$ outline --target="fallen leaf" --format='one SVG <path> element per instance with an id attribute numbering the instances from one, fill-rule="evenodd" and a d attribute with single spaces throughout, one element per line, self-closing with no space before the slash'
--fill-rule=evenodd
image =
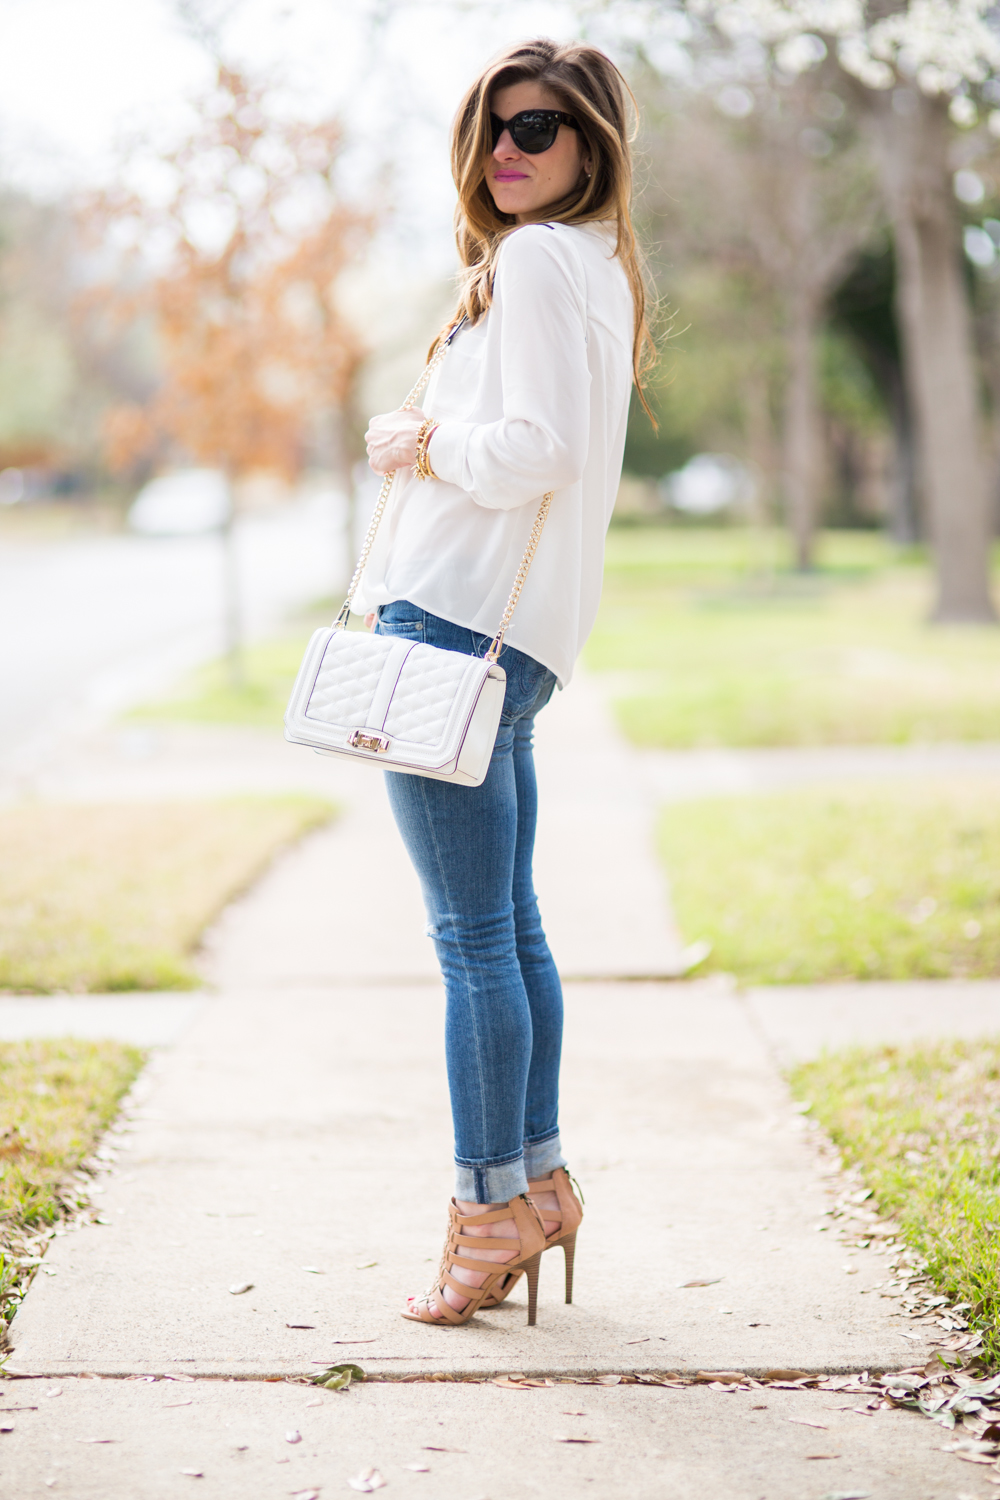
<path id="1" fill-rule="evenodd" d="M 829 1492 L 822 1496 L 820 1500 L 871 1500 L 872 1492 L 856 1490 L 850 1491 L 841 1491 Z"/>
<path id="2" fill-rule="evenodd" d="M 833 1460 L 838 1459 L 842 1456 L 838 1453 L 831 1453 L 827 1454 L 808 1454 L 804 1456 L 806 1460 L 812 1461 L 815 1460 Z"/>
<path id="3" fill-rule="evenodd" d="M 105 1444 L 116 1443 L 121 1440 L 105 1438 L 88 1437 L 77 1439 L 78 1442 L 92 1444 Z"/>
<path id="4" fill-rule="evenodd" d="M 361 1367 L 352 1363 L 344 1363 L 329 1366 L 323 1371 L 311 1377 L 311 1382 L 332 1390 L 344 1390 L 348 1389 L 353 1379 L 362 1382 L 366 1379 L 365 1373 Z"/>
<path id="5" fill-rule="evenodd" d="M 377 1469 L 369 1468 L 353 1478 L 348 1478 L 348 1483 L 351 1488 L 357 1491 L 368 1493 L 385 1486 L 387 1482 Z"/>
<path id="6" fill-rule="evenodd" d="M 621 1374 L 609 1374 L 597 1377 L 597 1383 L 604 1385 L 615 1385 L 621 1382 Z"/>
<path id="7" fill-rule="evenodd" d="M 203 1471 L 192 1468 L 186 1468 L 179 1471 L 182 1475 L 200 1478 L 204 1477 Z"/>
<path id="8" fill-rule="evenodd" d="M 773 1369 L 764 1373 L 761 1379 L 765 1381 L 792 1381 L 807 1378 L 808 1372 L 792 1369 Z"/>
<path id="9" fill-rule="evenodd" d="M 319 1500 L 320 1493 L 318 1489 L 307 1489 L 292 1493 L 292 1500 Z"/>
<path id="10" fill-rule="evenodd" d="M 704 1278 L 691 1280 L 684 1283 L 677 1284 L 680 1289 L 684 1289 L 710 1286 L 719 1283 L 724 1277 L 707 1279 Z"/>
<path id="11" fill-rule="evenodd" d="M 302 1270 L 311 1274 L 326 1274 L 322 1269 L 311 1266 L 302 1266 Z"/>
<path id="12" fill-rule="evenodd" d="M 188 1406 L 192 1405 L 193 1403 L 191 1399 L 165 1404 L 164 1409 L 169 1409 Z"/>
<path id="13" fill-rule="evenodd" d="M 737 1384 L 745 1382 L 747 1377 L 740 1372 L 728 1371 L 715 1372 L 699 1371 L 694 1378 L 696 1383 L 710 1383 Z"/>
<path id="14" fill-rule="evenodd" d="M 356 1264 L 356 1269 L 367 1269 L 372 1268 L 378 1265 L 378 1261 L 373 1261 L 369 1262 Z"/>
<path id="15" fill-rule="evenodd" d="M 322 1398 L 308 1400 L 305 1404 L 306 1408 L 320 1406 L 322 1405 Z"/>
<path id="16" fill-rule="evenodd" d="M 286 1323 L 286 1327 L 290 1329 L 315 1329 L 316 1325 L 312 1325 L 301 1323 Z"/>
<path id="17" fill-rule="evenodd" d="M 422 1445 L 424 1451 L 429 1451 L 465 1454 L 466 1450 L 437 1445 L 431 1445 Z"/>
<path id="18" fill-rule="evenodd" d="M 554 1435 L 553 1440 L 557 1442 L 571 1444 L 589 1444 L 599 1442 L 599 1440 L 581 1436 L 576 1436 Z"/>
<path id="19" fill-rule="evenodd" d="M 793 1416 L 786 1419 L 791 1422 L 824 1430 L 828 1430 L 828 1424 L 824 1424 L 808 1418 L 797 1416 Z"/>
<path id="20" fill-rule="evenodd" d="M 0 1433 L 9 1433 L 14 1431 L 14 1424 L 0 1424 Z"/>
<path id="21" fill-rule="evenodd" d="M 506 1376 L 492 1378 L 491 1383 L 503 1389 L 528 1390 L 533 1388 L 525 1379 L 515 1380 Z"/>
<path id="22" fill-rule="evenodd" d="M 407 1470 L 414 1472 L 428 1473 L 430 1470 L 428 1466 L 419 1462 L 415 1462 L 402 1466 Z"/>
<path id="23" fill-rule="evenodd" d="M 56 1387 L 46 1391 L 45 1394 L 46 1398 L 51 1399 L 60 1396 L 62 1393 L 62 1387 Z"/>
<path id="24" fill-rule="evenodd" d="M 302 1441 L 301 1433 L 295 1429 L 285 1432 L 285 1441 L 290 1444 L 296 1444 Z"/>
<path id="25" fill-rule="evenodd" d="M 230 1286 L 228 1290 L 233 1295 L 241 1295 L 253 1289 L 254 1284 L 249 1282 L 240 1282 Z"/>
<path id="26" fill-rule="evenodd" d="M 585 1412 L 581 1410 L 564 1410 L 562 1414 L 577 1416 L 584 1416 Z"/>
<path id="27" fill-rule="evenodd" d="M 650 1341 L 650 1336 L 645 1336 L 640 1338 L 625 1341 L 627 1345 L 635 1345 Z"/>

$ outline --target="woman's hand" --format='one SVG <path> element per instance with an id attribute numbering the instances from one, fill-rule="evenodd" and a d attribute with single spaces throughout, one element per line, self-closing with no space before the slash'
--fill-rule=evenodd
<path id="1" fill-rule="evenodd" d="M 420 408 L 415 407 L 407 410 L 399 410 L 372 418 L 365 436 L 370 467 L 377 474 L 383 475 L 393 470 L 412 466 L 416 457 L 416 441 L 418 430 L 427 417 Z"/>

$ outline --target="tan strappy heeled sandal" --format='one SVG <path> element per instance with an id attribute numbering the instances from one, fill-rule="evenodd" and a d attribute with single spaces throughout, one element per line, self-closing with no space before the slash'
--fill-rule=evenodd
<path id="1" fill-rule="evenodd" d="M 544 1250 L 562 1246 L 565 1258 L 565 1303 L 572 1304 L 576 1234 L 583 1217 L 582 1196 L 577 1198 L 570 1176 L 564 1168 L 556 1168 L 546 1179 L 529 1181 L 529 1194 L 533 1195 L 546 1192 L 554 1192 L 558 1200 L 558 1209 L 538 1210 L 542 1221 L 558 1221 L 558 1229 L 546 1237 Z M 522 1272 L 507 1266 L 507 1275 L 502 1277 L 482 1305 L 484 1310 L 500 1305 L 514 1288 Z"/>
<path id="2" fill-rule="evenodd" d="M 403 1318 L 442 1326 L 459 1326 L 469 1321 L 505 1276 L 515 1269 L 518 1276 L 525 1275 L 528 1283 L 528 1326 L 536 1323 L 538 1273 L 546 1237 L 537 1209 L 525 1194 L 498 1208 L 468 1217 L 460 1213 L 453 1198 L 449 1205 L 449 1226 L 448 1237 L 435 1285 L 420 1297 L 411 1299 L 410 1307 L 402 1312 Z M 482 1226 L 514 1218 L 519 1239 L 464 1234 L 465 1226 Z M 456 1279 L 450 1269 L 456 1265 L 487 1276 L 479 1289 Z M 509 1250 L 516 1247 L 516 1256 L 505 1263 L 476 1258 L 481 1250 Z M 445 1284 L 468 1302 L 460 1312 L 452 1308 L 443 1295 Z"/>

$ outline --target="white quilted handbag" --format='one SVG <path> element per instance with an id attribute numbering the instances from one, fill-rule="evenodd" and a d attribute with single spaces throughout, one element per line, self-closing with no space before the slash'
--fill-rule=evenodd
<path id="1" fill-rule="evenodd" d="M 506 674 L 496 661 L 539 541 L 553 493 L 543 497 L 500 624 L 486 655 L 482 658 L 403 639 L 346 630 L 350 607 L 387 502 L 394 474 L 385 477 L 344 606 L 331 626 L 316 630 L 305 652 L 285 715 L 285 739 L 325 754 L 348 756 L 394 771 L 425 776 L 471 787 L 481 785 L 488 771 L 504 701 Z M 407 398 L 403 409 L 411 407 L 448 348 L 444 342 Z"/>

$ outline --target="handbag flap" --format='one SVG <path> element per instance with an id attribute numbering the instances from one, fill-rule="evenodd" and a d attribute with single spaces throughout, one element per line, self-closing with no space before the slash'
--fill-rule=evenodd
<path id="1" fill-rule="evenodd" d="M 418 642 L 408 654 L 400 672 L 384 723 L 385 733 L 421 745 L 435 745 L 441 743 L 455 698 L 471 664 L 477 668 L 480 664 L 478 659 Z"/>
<path id="2" fill-rule="evenodd" d="M 484 659 L 392 636 L 373 635 L 336 629 L 317 632 L 307 651 L 285 723 L 313 728 L 319 740 L 332 747 L 349 744 L 352 732 L 361 731 L 379 741 L 377 755 L 387 765 L 398 759 L 414 766 L 437 767 L 455 757 L 491 664 Z"/>

